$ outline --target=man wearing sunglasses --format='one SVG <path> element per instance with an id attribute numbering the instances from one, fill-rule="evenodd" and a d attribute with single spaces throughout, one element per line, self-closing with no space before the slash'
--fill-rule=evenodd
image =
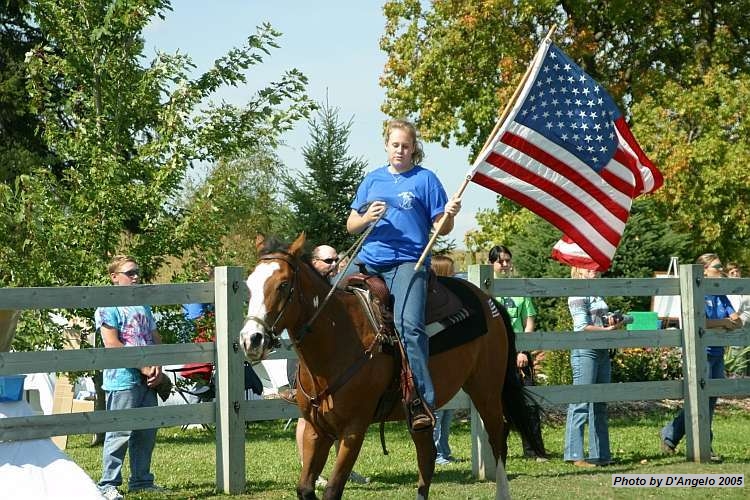
<path id="1" fill-rule="evenodd" d="M 130 464 L 129 492 L 143 491 L 162 492 L 167 491 L 154 484 L 154 475 L 151 470 L 152 456 L 156 441 L 157 429 L 116 430 L 107 432 L 104 439 L 102 477 L 98 484 L 102 497 L 111 500 L 119 500 L 124 498 L 117 488 L 123 484 L 122 470 L 126 452 L 129 456 Z M 161 340 L 151 308 L 147 305 L 102 306 L 95 310 L 95 324 L 105 348 L 120 348 L 128 346 L 142 346 L 160 344 Z M 148 366 L 141 368 L 129 367 L 104 369 L 102 389 L 106 392 L 106 410 L 117 410 L 158 406 L 156 389 L 165 377 L 160 366 Z M 110 281 L 117 286 L 132 286 L 140 283 L 141 272 L 134 258 L 126 255 L 116 255 L 108 267 Z"/>
<path id="2" fill-rule="evenodd" d="M 335 248 L 328 245 L 319 245 L 313 249 L 311 257 L 311 263 L 316 271 L 323 277 L 330 281 L 336 276 L 339 270 L 339 258 Z M 298 420 L 296 430 L 296 442 L 300 459 L 302 462 L 303 438 L 307 422 L 302 416 Z M 349 481 L 359 484 L 365 484 L 370 482 L 370 478 L 363 476 L 355 471 L 350 472 Z M 293 389 L 281 396 L 296 405 L 294 398 L 297 390 Z M 327 480 L 321 476 L 316 481 L 316 485 L 324 488 L 327 484 Z M 336 440 L 335 445 L 338 453 L 339 442 Z"/>
<path id="3" fill-rule="evenodd" d="M 321 276 L 330 280 L 332 278 L 338 273 L 338 265 L 339 259 L 336 249 L 327 245 L 319 245 L 313 251 L 311 261 L 313 266 Z"/>

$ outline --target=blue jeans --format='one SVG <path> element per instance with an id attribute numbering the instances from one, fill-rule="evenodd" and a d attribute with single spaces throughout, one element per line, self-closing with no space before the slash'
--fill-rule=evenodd
<path id="1" fill-rule="evenodd" d="M 106 432 L 103 451 L 103 471 L 101 480 L 98 484 L 101 489 L 122 484 L 122 467 L 126 451 L 129 451 L 130 469 L 130 478 L 128 484 L 130 490 L 146 488 L 154 485 L 154 477 L 150 470 L 152 454 L 155 445 L 157 429 L 146 429 L 142 430 L 133 430 Z M 114 410 L 157 406 L 157 396 L 155 391 L 148 388 L 144 383 L 130 389 L 106 392 L 106 410 Z"/>
<path id="2" fill-rule="evenodd" d="M 448 460 L 452 458 L 451 450 L 448 441 L 451 422 L 453 418 L 453 410 L 440 410 L 435 413 L 436 422 L 433 431 L 433 438 L 437 452 L 436 459 L 444 459 Z"/>
<path id="3" fill-rule="evenodd" d="M 671 422 L 661 429 L 660 435 L 663 441 L 667 442 L 672 448 L 676 447 L 685 434 L 685 420 L 684 409 L 681 409 L 675 418 Z M 725 370 L 723 356 L 707 355 L 706 374 L 709 379 L 718 379 L 725 378 Z M 717 397 L 709 397 L 709 424 L 711 426 L 717 399 Z M 713 437 L 713 433 L 711 429 L 711 441 Z"/>
<path id="4" fill-rule="evenodd" d="M 589 448 L 588 461 L 607 464 L 611 459 L 608 426 L 607 404 L 602 402 L 595 403 L 575 403 L 568 406 L 564 451 L 564 460 L 569 461 L 584 460 L 584 427 L 588 422 L 589 430 Z M 607 349 L 573 349 L 571 353 L 571 363 L 574 385 L 602 383 L 609 383 L 611 379 L 611 365 Z"/>
<path id="5" fill-rule="evenodd" d="M 425 310 L 427 287 L 427 274 L 424 266 L 418 271 L 414 271 L 415 263 L 411 262 L 388 267 L 375 267 L 366 265 L 367 273 L 380 275 L 384 280 L 394 298 L 394 320 L 395 326 L 402 340 L 415 381 L 416 388 L 423 400 L 431 409 L 435 409 L 435 398 L 434 389 L 428 367 L 429 353 L 429 338 L 425 331 Z"/>

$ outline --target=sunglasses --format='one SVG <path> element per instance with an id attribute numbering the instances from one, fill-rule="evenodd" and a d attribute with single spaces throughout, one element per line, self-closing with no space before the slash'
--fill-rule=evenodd
<path id="1" fill-rule="evenodd" d="M 338 257 L 336 258 L 332 258 L 320 259 L 321 258 L 315 259 L 321 261 L 329 265 L 336 263 L 339 260 Z"/>
<path id="2" fill-rule="evenodd" d="M 714 264 L 710 266 L 710 267 L 719 271 L 722 271 L 723 269 L 723 265 L 721 264 Z"/>
<path id="3" fill-rule="evenodd" d="M 136 268 L 126 271 L 119 271 L 118 273 L 126 276 L 130 278 L 131 278 L 137 275 L 140 275 L 140 270 L 137 268 Z"/>

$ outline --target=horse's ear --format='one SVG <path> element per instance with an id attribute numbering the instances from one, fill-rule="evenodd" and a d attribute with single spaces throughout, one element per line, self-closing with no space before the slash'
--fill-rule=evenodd
<path id="1" fill-rule="evenodd" d="M 259 254 L 262 250 L 265 242 L 265 235 L 259 233 L 256 235 L 255 242 L 256 250 Z"/>
<path id="2" fill-rule="evenodd" d="M 306 240 L 306 236 L 303 230 L 297 238 L 289 247 L 288 252 L 296 257 L 300 256 L 303 250 Z"/>

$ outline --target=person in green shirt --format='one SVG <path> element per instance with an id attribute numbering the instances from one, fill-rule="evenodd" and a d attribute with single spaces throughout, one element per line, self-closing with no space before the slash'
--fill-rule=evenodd
<path id="1" fill-rule="evenodd" d="M 535 328 L 535 319 L 537 312 L 531 299 L 527 297 L 495 297 L 504 306 L 510 315 L 514 332 L 518 333 L 533 332 Z M 513 277 L 512 253 L 509 248 L 503 245 L 496 245 L 489 251 L 489 263 L 493 265 L 495 278 Z M 517 366 L 519 377 L 524 385 L 531 386 L 535 385 L 534 380 L 534 356 L 531 352 L 525 351 L 517 354 Z M 539 461 L 547 461 L 544 455 L 537 455 L 527 441 L 523 439 L 524 455 L 528 458 L 533 458 Z M 540 416 L 538 412 L 532 416 L 532 428 L 537 435 L 540 443 L 542 443 L 541 426 Z"/>

